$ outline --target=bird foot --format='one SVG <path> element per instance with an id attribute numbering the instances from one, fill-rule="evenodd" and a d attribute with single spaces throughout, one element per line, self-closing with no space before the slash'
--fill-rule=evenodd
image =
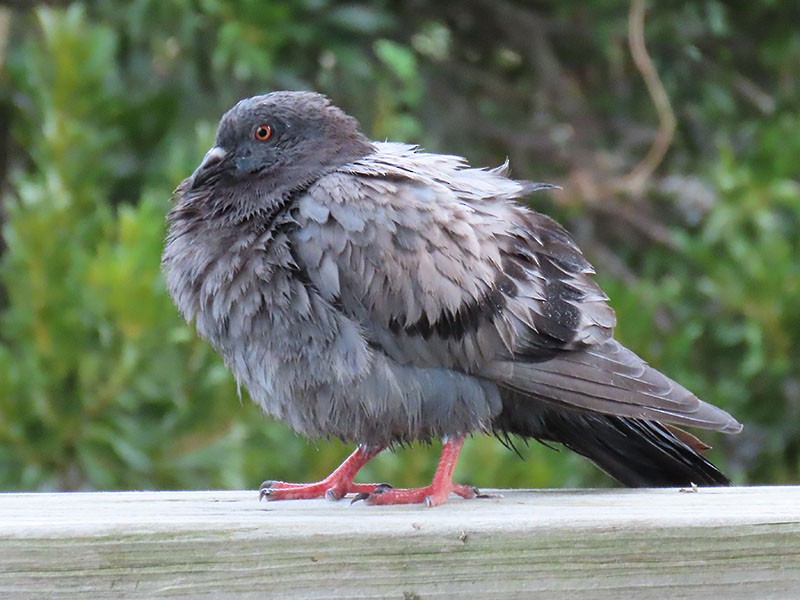
<path id="1" fill-rule="evenodd" d="M 379 484 L 356 484 L 353 480 L 360 469 L 375 456 L 380 452 L 382 448 L 376 447 L 359 446 L 342 464 L 327 477 L 320 481 L 312 483 L 292 483 L 280 481 L 267 480 L 261 484 L 259 496 L 260 500 L 281 500 L 326 498 L 330 500 L 338 500 L 350 493 L 368 493 L 376 488 Z"/>
<path id="2" fill-rule="evenodd" d="M 386 484 L 361 484 L 344 481 L 331 481 L 329 477 L 322 481 L 311 483 L 292 483 L 280 481 L 265 481 L 260 487 L 259 500 L 265 499 L 270 501 L 281 500 L 325 498 L 334 501 L 339 500 L 349 493 L 362 494 L 369 494 L 376 488 Z"/>
<path id="3" fill-rule="evenodd" d="M 452 492 L 466 499 L 486 496 L 481 494 L 476 487 L 450 482 L 440 482 L 434 481 L 431 485 L 419 488 L 397 489 L 387 485 L 378 485 L 370 492 L 359 493 L 352 502 L 363 500 L 366 505 L 423 504 L 429 507 L 441 505 L 447 500 Z"/>
<path id="4" fill-rule="evenodd" d="M 260 499 L 279 500 L 325 498 L 332 500 L 339 500 L 349 493 L 356 493 L 354 502 L 362 500 L 368 505 L 412 504 L 423 503 L 430 507 L 442 505 L 452 492 L 464 498 L 485 497 L 475 487 L 456 483 L 452 480 L 453 470 L 464 441 L 464 436 L 445 440 L 437 469 L 431 485 L 420 488 L 396 489 L 387 484 L 358 484 L 353 481 L 356 474 L 364 465 L 381 451 L 382 447 L 359 446 L 336 470 L 323 480 L 313 483 L 291 483 L 267 480 L 260 487 Z"/>

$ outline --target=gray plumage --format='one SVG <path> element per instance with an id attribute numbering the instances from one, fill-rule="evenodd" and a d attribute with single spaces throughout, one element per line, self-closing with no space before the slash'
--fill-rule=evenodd
<path id="1" fill-rule="evenodd" d="M 197 170 L 176 189 L 163 260 L 169 290 L 182 314 L 219 351 L 236 378 L 265 411 L 307 436 L 331 436 L 379 448 L 417 439 L 463 435 L 476 431 L 517 434 L 564 442 L 612 472 L 614 468 L 568 437 L 570 422 L 586 429 L 592 412 L 610 416 L 615 427 L 627 430 L 641 419 L 667 444 L 682 443 L 658 421 L 735 433 L 742 426 L 725 411 L 705 403 L 612 339 L 616 316 L 592 276 L 592 268 L 566 231 L 551 219 L 516 203 L 541 186 L 508 178 L 508 164 L 492 170 L 469 168 L 463 158 L 426 153 L 406 144 L 369 142 L 359 131 L 357 123 L 317 93 L 278 92 L 241 101 L 222 117 L 216 143 Z M 261 125 L 270 125 L 270 138 L 260 142 L 252 133 Z"/>

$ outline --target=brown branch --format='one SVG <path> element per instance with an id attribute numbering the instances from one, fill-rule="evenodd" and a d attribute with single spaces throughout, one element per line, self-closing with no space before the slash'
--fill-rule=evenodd
<path id="1" fill-rule="evenodd" d="M 676 126 L 676 118 L 671 106 L 670 101 L 646 48 L 644 31 L 645 13 L 645 0 L 633 0 L 630 8 L 628 37 L 630 50 L 635 64 L 644 80 L 659 117 L 659 127 L 652 144 L 646 155 L 622 181 L 621 187 L 634 195 L 640 194 L 649 178 L 662 161 L 671 144 Z"/>
<path id="2" fill-rule="evenodd" d="M 585 251 L 586 255 L 592 257 L 593 261 L 599 272 L 607 273 L 620 280 L 630 287 L 635 287 L 640 283 L 640 279 L 634 271 L 627 266 L 623 260 L 602 241 L 595 236 L 581 241 L 581 246 Z"/>
<path id="3" fill-rule="evenodd" d="M 733 78 L 732 82 L 734 89 L 740 93 L 743 97 L 749 101 L 759 110 L 765 115 L 773 114 L 776 108 L 776 103 L 775 99 L 762 89 L 753 81 L 740 74 L 736 74 Z"/>
<path id="4" fill-rule="evenodd" d="M 600 201 L 591 204 L 589 208 L 596 213 L 607 215 L 616 221 L 622 221 L 650 241 L 657 243 L 675 252 L 680 252 L 681 249 L 670 229 L 658 221 L 652 218 L 643 210 L 634 209 L 631 204 L 619 200 L 611 195 L 603 197 Z"/>

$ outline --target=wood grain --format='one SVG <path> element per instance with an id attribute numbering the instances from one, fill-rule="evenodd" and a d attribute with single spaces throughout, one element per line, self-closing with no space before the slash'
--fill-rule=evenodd
<path id="1" fill-rule="evenodd" d="M 509 598 L 729 598 L 800 598 L 800 487 L 755 487 L 699 490 L 530 490 L 500 491 L 504 497 L 465 501 L 455 497 L 442 507 L 371 507 L 324 501 L 258 502 L 256 492 L 151 492 L 43 494 L 0 494 L 0 598 L 226 598 L 397 598 L 401 600 L 456 597 Z"/>

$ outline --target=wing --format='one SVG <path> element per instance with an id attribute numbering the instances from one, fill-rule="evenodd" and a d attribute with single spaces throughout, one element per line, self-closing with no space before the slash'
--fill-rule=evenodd
<path id="1" fill-rule="evenodd" d="M 324 178 L 299 200 L 296 217 L 300 226 L 295 234 L 297 259 L 322 295 L 360 323 L 370 341 L 400 363 L 424 366 L 453 366 L 473 371 L 497 356 L 542 360 L 558 352 L 610 337 L 615 318 L 602 292 L 590 278 L 592 270 L 566 232 L 551 219 L 519 207 L 510 200 L 526 193 L 525 185 L 505 178 L 500 171 L 440 169 L 445 173 L 425 179 L 418 174 L 432 171 L 429 165 L 418 165 L 413 178 L 399 174 L 372 176 L 359 173 L 335 173 Z"/>
<path id="2" fill-rule="evenodd" d="M 536 399 L 595 412 L 638 419 L 645 419 L 735 433 L 742 429 L 742 425 L 724 410 L 702 401 L 684 387 L 646 364 L 641 358 L 611 338 L 602 344 L 592 345 L 580 350 L 563 353 L 543 363 L 501 360 L 493 361 L 484 372 L 491 379 L 502 382 L 504 387 Z"/>
<path id="3" fill-rule="evenodd" d="M 298 202 L 294 214 L 299 226 L 292 235 L 296 262 L 322 296 L 359 324 L 370 345 L 401 365 L 450 368 L 491 380 L 502 386 L 552 402 L 608 413 L 722 428 L 720 415 L 697 414 L 701 405 L 730 416 L 706 404 L 661 375 L 627 350 L 620 356 L 612 339 L 615 317 L 605 295 L 592 278 L 593 270 L 567 232 L 550 218 L 521 207 L 513 201 L 531 188 L 505 177 L 505 167 L 491 171 L 465 168 L 459 158 L 417 153 L 403 146 L 392 148 L 394 154 L 372 156 L 346 171 L 333 173 L 316 182 Z"/>

